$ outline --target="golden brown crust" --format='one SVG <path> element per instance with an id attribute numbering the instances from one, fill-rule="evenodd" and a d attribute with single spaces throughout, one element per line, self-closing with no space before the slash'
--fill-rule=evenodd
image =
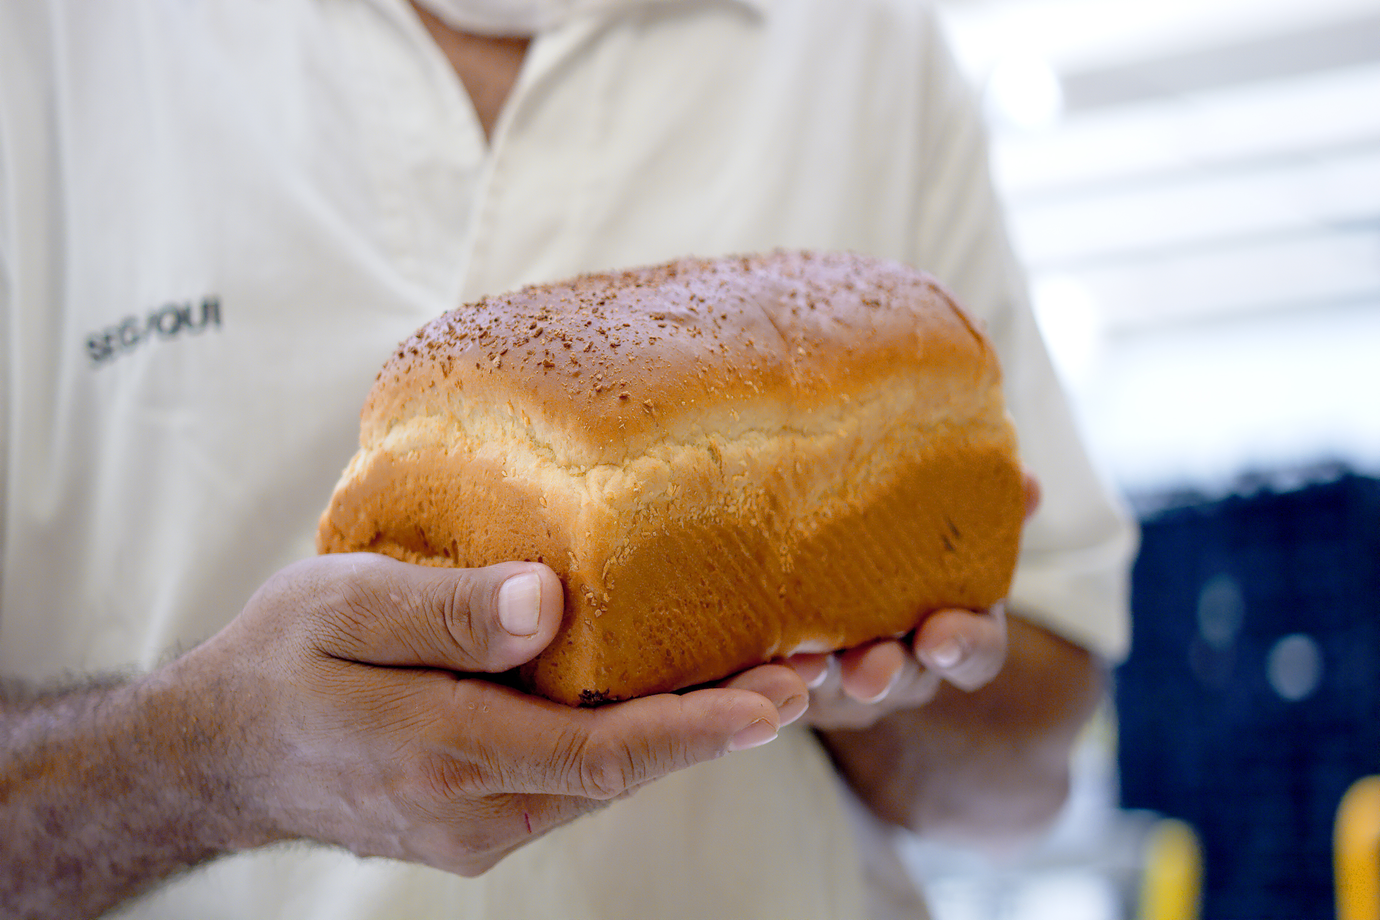
<path id="1" fill-rule="evenodd" d="M 515 558 L 547 562 L 566 584 L 566 620 L 552 646 L 522 672 L 532 689 L 567 703 L 623 698 L 705 682 L 794 650 L 839 648 L 910 630 L 926 612 L 944 606 L 988 607 L 1007 591 L 1019 540 L 1022 494 L 1014 437 L 1002 404 L 997 360 L 983 337 L 933 278 L 898 264 L 841 253 L 782 252 L 734 259 L 694 260 L 534 287 L 460 308 L 423 327 L 385 366 L 362 414 L 361 444 L 322 518 L 317 542 L 322 551 L 372 550 L 427 564 L 478 566 Z"/>

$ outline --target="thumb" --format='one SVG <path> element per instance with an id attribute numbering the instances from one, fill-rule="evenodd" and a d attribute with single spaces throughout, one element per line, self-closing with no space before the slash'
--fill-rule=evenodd
<path id="1" fill-rule="evenodd" d="M 503 672 L 524 663 L 542 651 L 554 636 L 562 619 L 563 589 L 554 571 L 539 563 L 507 562 L 471 570 L 414 565 L 371 553 L 323 557 L 336 560 L 342 569 L 332 612 L 331 654 L 380 666 L 424 666 L 462 672 Z"/>

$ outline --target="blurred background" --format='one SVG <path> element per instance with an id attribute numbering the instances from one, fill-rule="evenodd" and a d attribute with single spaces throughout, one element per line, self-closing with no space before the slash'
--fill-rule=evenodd
<path id="1" fill-rule="evenodd" d="M 1380 825 L 1380 795 L 1362 779 L 1380 772 L 1380 352 L 1380 3 L 1372 0 L 948 0 L 940 4 L 961 63 L 984 98 L 993 140 L 995 179 L 1008 207 L 1016 246 L 1031 276 L 1037 313 L 1096 458 L 1142 519 L 1144 542 L 1133 581 L 1135 628 L 1131 658 L 1116 673 L 1114 699 L 1079 751 L 1074 795 L 1051 841 L 1018 859 L 907 844 L 933 898 L 936 920 L 1114 920 L 1165 917 L 1252 920 L 1380 916 L 1380 865 L 1372 853 Z"/>

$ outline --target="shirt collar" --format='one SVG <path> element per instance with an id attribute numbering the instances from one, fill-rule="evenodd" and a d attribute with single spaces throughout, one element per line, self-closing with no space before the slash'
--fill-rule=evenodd
<path id="1" fill-rule="evenodd" d="M 610 0 L 608 5 L 613 8 L 628 9 L 640 6 L 693 2 L 702 2 L 702 0 Z M 771 5 L 772 0 L 720 0 L 723 2 L 748 8 L 758 15 L 765 13 Z"/>
<path id="2" fill-rule="evenodd" d="M 566 0 L 566 2 L 531 3 L 526 6 L 527 12 L 517 17 L 530 22 L 548 20 L 570 14 L 558 12 L 564 8 L 577 15 L 581 13 L 619 14 L 645 7 L 704 2 L 704 0 Z M 510 14 L 504 12 L 504 0 L 486 0 L 482 2 L 468 2 L 464 0 L 418 0 L 419 3 L 456 27 L 465 28 L 468 21 L 496 23 L 508 18 Z M 746 8 L 759 16 L 765 13 L 772 0 L 718 0 L 722 2 Z M 492 30 L 497 34 L 502 34 L 502 28 Z"/>
<path id="3" fill-rule="evenodd" d="M 629 12 L 640 8 L 679 5 L 706 5 L 706 0 L 601 0 L 597 4 L 597 9 L 617 14 Z M 774 0 L 714 0 L 723 4 L 745 8 L 757 16 L 765 14 L 772 4 Z"/>

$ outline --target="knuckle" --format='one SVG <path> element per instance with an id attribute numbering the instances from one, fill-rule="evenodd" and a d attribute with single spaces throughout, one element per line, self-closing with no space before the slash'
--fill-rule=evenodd
<path id="1" fill-rule="evenodd" d="M 415 799 L 429 804 L 428 810 L 450 807 L 486 795 L 495 793 L 501 785 L 495 766 L 482 756 L 456 756 L 432 754 L 420 757 L 412 762 L 406 781 Z"/>
<path id="2" fill-rule="evenodd" d="M 608 800 L 618 797 L 638 782 L 640 764 L 647 760 L 627 738 L 619 737 L 596 741 L 585 731 L 574 729 L 562 733 L 553 749 L 555 776 L 565 778 L 564 785 L 581 797 L 598 800 Z"/>
<path id="3" fill-rule="evenodd" d="M 476 623 L 475 611 L 482 608 L 483 593 L 466 579 L 458 582 L 449 590 L 444 592 L 441 603 L 442 622 L 449 637 L 462 649 L 474 654 L 483 649 L 483 636 Z"/>
<path id="4" fill-rule="evenodd" d="M 586 741 L 582 733 L 568 728 L 559 732 L 553 739 L 550 746 L 550 754 L 547 768 L 550 788 L 543 791 L 555 791 L 561 786 L 563 779 L 577 773 Z"/>
<path id="5" fill-rule="evenodd" d="M 637 772 L 636 766 L 639 761 L 631 745 L 624 741 L 620 740 L 588 751 L 582 761 L 581 776 L 582 786 L 587 797 L 601 800 L 614 798 L 634 785 Z"/>
<path id="6" fill-rule="evenodd" d="M 376 587 L 368 582 L 347 580 L 330 586 L 325 586 L 308 603 L 294 606 L 298 614 L 293 619 L 294 626 L 283 626 L 305 640 L 311 647 L 349 654 L 357 653 L 365 637 L 369 636 L 380 619 L 379 610 L 383 599 Z"/>

